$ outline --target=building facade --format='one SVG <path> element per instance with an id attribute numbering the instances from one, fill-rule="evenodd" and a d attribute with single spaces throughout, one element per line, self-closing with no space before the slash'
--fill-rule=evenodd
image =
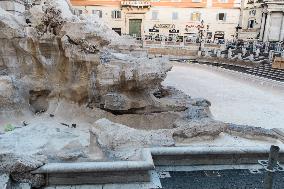
<path id="1" fill-rule="evenodd" d="M 260 40 L 265 41 L 263 42 L 270 41 L 284 41 L 284 1 L 272 0 L 268 1 L 264 1 L 263 5 L 262 18 L 261 16 L 262 23 L 260 33 Z"/>
<path id="2" fill-rule="evenodd" d="M 259 39 L 262 21 L 262 15 L 263 9 L 262 4 L 264 3 L 260 0 L 243 0 L 241 6 L 241 18 L 239 26 L 241 27 L 238 38 L 241 39 L 248 40 L 252 40 Z"/>
<path id="3" fill-rule="evenodd" d="M 71 3 L 79 10 L 81 14 L 96 14 L 109 24 L 109 26 L 119 34 L 128 34 L 137 38 L 154 39 L 152 38 L 159 39 L 163 38 L 184 40 L 184 37 L 193 40 L 201 36 L 205 39 L 213 41 L 214 39 L 231 39 L 235 37 L 236 33 L 236 27 L 238 26 L 240 18 L 240 1 L 236 0 L 151 0 L 153 1 L 145 0 L 102 0 L 98 1 L 94 0 L 72 0 Z"/>
<path id="4" fill-rule="evenodd" d="M 241 29 L 239 33 L 239 38 L 245 40 L 256 39 L 260 41 L 266 42 L 268 41 L 272 42 L 279 41 L 284 41 L 284 1 L 278 0 L 264 0 L 266 1 L 260 0 L 244 0 L 244 1 L 241 7 L 241 15 L 242 19 L 240 23 Z"/>

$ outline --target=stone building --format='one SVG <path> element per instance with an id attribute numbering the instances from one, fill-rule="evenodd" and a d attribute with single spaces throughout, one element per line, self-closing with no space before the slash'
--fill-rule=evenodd
<path id="1" fill-rule="evenodd" d="M 269 41 L 284 41 L 284 1 L 274 0 L 267 0 L 263 1 L 261 0 L 257 0 L 251 1 L 245 0 L 241 7 L 241 18 L 240 25 L 242 28 L 239 33 L 239 39 L 257 39 L 264 42 Z"/>
<path id="2" fill-rule="evenodd" d="M 23 13 L 25 10 L 25 3 L 29 0 L 0 0 L 0 7 L 5 10 L 15 15 L 19 15 Z"/>
<path id="3" fill-rule="evenodd" d="M 235 37 L 236 31 L 236 27 L 239 23 L 240 11 L 240 1 L 236 0 L 154 0 L 150 1 L 146 0 L 138 0 L 134 1 L 126 0 L 112 0 L 114 1 L 102 0 L 98 1 L 92 0 L 71 0 L 71 3 L 79 9 L 80 13 L 85 14 L 96 14 L 109 24 L 111 28 L 121 34 L 129 34 L 138 37 L 148 37 L 152 38 L 161 37 L 175 37 L 182 38 L 186 36 L 191 38 L 195 38 L 200 35 L 209 40 L 213 40 L 214 38 L 221 38 L 230 39 Z"/>
<path id="4" fill-rule="evenodd" d="M 283 41 L 284 39 L 284 0 L 280 1 L 276 0 L 272 1 L 271 0 L 269 1 L 264 1 L 263 6 L 262 23 L 260 33 L 260 40 L 265 41 Z"/>
<path id="5" fill-rule="evenodd" d="M 261 0 L 243 0 L 241 6 L 241 17 L 239 25 L 241 27 L 238 38 L 240 39 L 251 40 L 258 39 L 260 36 L 261 25 L 261 21 L 263 9 L 262 4 L 263 4 Z"/>

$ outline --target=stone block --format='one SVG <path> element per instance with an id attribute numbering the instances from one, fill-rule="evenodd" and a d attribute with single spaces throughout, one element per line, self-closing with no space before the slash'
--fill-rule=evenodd
<path id="1" fill-rule="evenodd" d="M 284 69 L 284 58 L 279 57 L 275 57 L 275 58 L 272 64 L 272 68 L 277 69 Z"/>

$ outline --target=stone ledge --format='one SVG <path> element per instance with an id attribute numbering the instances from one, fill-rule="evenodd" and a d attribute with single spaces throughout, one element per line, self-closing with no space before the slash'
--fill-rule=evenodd
<path id="1" fill-rule="evenodd" d="M 150 178 L 149 172 L 155 168 L 155 165 L 229 165 L 252 164 L 257 164 L 258 160 L 268 159 L 269 153 L 269 148 L 259 147 L 157 147 L 153 148 L 145 148 L 142 152 L 142 161 L 129 161 L 107 162 L 92 162 L 70 163 L 53 163 L 47 164 L 32 172 L 35 174 L 46 174 L 46 181 L 47 185 L 61 185 L 94 184 L 118 183 L 141 182 L 149 182 Z M 284 162 L 284 150 L 280 150 L 279 162 Z"/>

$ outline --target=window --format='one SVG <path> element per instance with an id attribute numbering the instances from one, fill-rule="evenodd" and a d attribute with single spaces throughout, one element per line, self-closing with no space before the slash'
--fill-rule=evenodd
<path id="1" fill-rule="evenodd" d="M 196 3 L 200 3 L 202 1 L 200 0 L 192 0 L 192 2 Z"/>
<path id="2" fill-rule="evenodd" d="M 112 30 L 119 34 L 120 36 L 121 34 L 121 28 L 112 28 Z"/>
<path id="3" fill-rule="evenodd" d="M 80 15 L 83 14 L 83 10 L 78 10 L 78 11 Z"/>
<path id="4" fill-rule="evenodd" d="M 172 20 L 178 20 L 178 12 L 173 12 L 172 15 Z"/>
<path id="5" fill-rule="evenodd" d="M 194 21 L 200 21 L 201 17 L 201 14 L 199 12 L 195 12 L 191 14 L 191 20 Z"/>
<path id="6" fill-rule="evenodd" d="M 102 11 L 100 10 L 92 10 L 92 14 L 98 15 L 100 19 L 101 17 L 102 19 Z"/>
<path id="7" fill-rule="evenodd" d="M 115 11 L 112 11 L 112 18 L 116 19 L 120 19 L 121 17 L 121 11 L 117 10 L 113 10 Z"/>
<path id="8" fill-rule="evenodd" d="M 217 20 L 220 21 L 225 21 L 226 19 L 226 13 L 218 13 L 217 16 Z"/>
<path id="9" fill-rule="evenodd" d="M 152 14 L 152 20 L 158 20 L 158 11 L 153 11 Z"/>
<path id="10" fill-rule="evenodd" d="M 220 3 L 227 3 L 229 1 L 227 0 L 219 0 Z"/>
<path id="11" fill-rule="evenodd" d="M 249 20 L 248 23 L 248 28 L 251 29 L 253 28 L 255 24 L 255 20 Z"/>
<path id="12" fill-rule="evenodd" d="M 256 15 L 256 10 L 250 10 L 249 13 L 249 15 L 254 16 Z"/>

